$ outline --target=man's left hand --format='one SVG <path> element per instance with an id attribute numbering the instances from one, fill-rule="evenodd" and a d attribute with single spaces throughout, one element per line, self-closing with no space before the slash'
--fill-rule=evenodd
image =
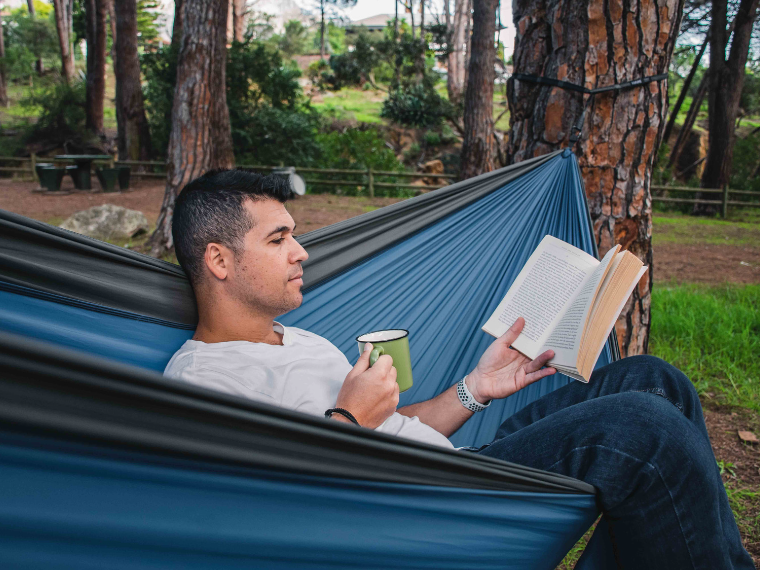
<path id="1" fill-rule="evenodd" d="M 538 356 L 535 360 L 531 360 L 509 346 L 517 339 L 524 326 L 525 322 L 523 318 L 518 318 L 509 330 L 493 342 L 481 357 L 477 366 L 473 372 L 468 375 L 466 382 L 469 390 L 478 402 L 485 403 L 490 400 L 504 398 L 520 390 L 526 386 L 542 378 L 553 374 L 557 371 L 552 367 L 543 368 L 550 359 L 554 357 L 554 352 L 549 350 Z"/>

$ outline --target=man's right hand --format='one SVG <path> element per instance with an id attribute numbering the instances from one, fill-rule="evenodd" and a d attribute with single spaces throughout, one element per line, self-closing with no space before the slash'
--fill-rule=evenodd
<path id="1" fill-rule="evenodd" d="M 399 399 L 399 388 L 396 382 L 397 371 L 392 365 L 392 358 L 388 355 L 380 356 L 374 366 L 369 367 L 369 359 L 372 348 L 372 344 L 366 343 L 364 351 L 351 371 L 347 376 L 337 398 L 336 407 L 342 408 L 351 412 L 361 426 L 372 429 L 376 428 L 395 412 Z"/>

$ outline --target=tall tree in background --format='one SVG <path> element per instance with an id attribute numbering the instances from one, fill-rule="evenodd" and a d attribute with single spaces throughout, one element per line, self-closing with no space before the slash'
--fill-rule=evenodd
<path id="1" fill-rule="evenodd" d="M 115 8 L 116 29 L 114 51 L 118 56 L 114 63 L 116 83 L 116 113 L 118 129 L 118 148 L 120 160 L 150 160 L 150 134 L 145 112 L 141 84 L 137 29 L 137 0 L 117 0 Z"/>
<path id="2" fill-rule="evenodd" d="M 242 42 L 245 40 L 246 24 L 246 18 L 248 13 L 247 6 L 247 0 L 232 0 L 233 37 L 235 41 Z"/>
<path id="3" fill-rule="evenodd" d="M 34 0 L 27 0 L 27 5 L 30 17 L 34 20 L 36 17 L 36 10 L 34 4 Z M 38 74 L 42 74 L 44 71 L 44 66 L 42 58 L 38 58 L 35 63 L 35 67 Z"/>
<path id="4" fill-rule="evenodd" d="M 495 75 L 494 66 L 496 52 L 494 39 L 496 28 L 496 8 L 499 0 L 473 0 L 473 22 L 471 44 L 471 52 L 464 106 L 464 137 L 462 145 L 460 175 L 463 180 L 494 169 L 493 97 Z"/>
<path id="5" fill-rule="evenodd" d="M 680 23 L 683 0 L 660 0 L 627 4 L 618 0 L 518 0 L 513 3 L 513 16 L 517 32 L 514 56 L 514 72 L 554 78 L 592 88 L 611 85 L 667 72 Z M 667 102 L 666 81 L 658 81 L 639 87 L 596 95 L 590 103 L 578 154 L 592 218 L 595 237 L 601 256 L 618 242 L 652 267 L 651 232 L 652 226 L 650 181 L 651 169 L 664 125 Z M 516 162 L 566 147 L 573 125 L 582 112 L 585 96 L 572 91 L 515 81 L 509 102 L 511 127 L 507 155 L 510 162 Z M 620 317 L 616 327 L 623 355 L 639 354 L 647 352 L 650 321 L 650 294 L 652 274 L 651 269 L 636 289 Z"/>
<path id="6" fill-rule="evenodd" d="M 226 37 L 228 0 L 184 0 L 182 11 L 182 37 L 178 55 L 176 84 L 172 112 L 172 121 L 167 160 L 167 181 L 164 198 L 156 229 L 150 240 L 151 255 L 162 256 L 173 248 L 171 226 L 174 206 L 177 194 L 188 182 L 212 168 L 232 168 L 234 164 L 229 115 L 226 97 Z"/>
<path id="7" fill-rule="evenodd" d="M 171 47 L 176 50 L 178 50 L 182 39 L 183 17 L 183 10 L 184 0 L 175 0 L 175 7 L 171 41 Z"/>
<path id="8" fill-rule="evenodd" d="M 74 76 L 74 65 L 72 48 L 71 43 L 71 29 L 72 7 L 70 0 L 53 0 L 55 21 L 58 34 L 62 65 L 62 75 L 65 82 L 70 83 Z"/>
<path id="9" fill-rule="evenodd" d="M 0 15 L 0 106 L 7 107 L 9 103 L 7 95 L 7 83 L 6 66 L 5 47 L 4 36 L 2 26 L 2 18 Z"/>
<path id="10" fill-rule="evenodd" d="M 466 40 L 465 35 L 470 17 L 470 0 L 455 0 L 455 5 L 453 17 L 450 29 L 451 45 L 447 58 L 448 62 L 447 79 L 447 89 L 449 101 L 455 104 L 460 103 L 465 87 L 465 52 Z"/>
<path id="11" fill-rule="evenodd" d="M 107 11 L 106 0 L 85 0 L 86 39 L 87 45 L 86 102 L 85 106 L 86 120 L 86 127 L 91 131 L 97 134 L 103 134 L 103 117 L 105 90 L 105 77 L 107 37 L 106 19 Z"/>
<path id="12" fill-rule="evenodd" d="M 701 183 L 702 188 L 721 188 L 728 184 L 733 156 L 736 123 L 744 80 L 753 25 L 757 15 L 759 0 L 741 0 L 733 24 L 733 36 L 727 27 L 728 0 L 712 0 L 712 25 L 710 34 L 709 83 L 707 90 L 709 114 L 709 126 L 708 151 Z M 703 204 L 696 212 L 713 213 L 717 210 Z M 732 41 L 729 48 L 729 35 Z"/>

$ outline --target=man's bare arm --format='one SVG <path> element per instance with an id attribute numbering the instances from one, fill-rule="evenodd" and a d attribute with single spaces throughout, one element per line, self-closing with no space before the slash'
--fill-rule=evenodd
<path id="1" fill-rule="evenodd" d="M 520 353 L 510 348 L 524 327 L 524 319 L 518 318 L 511 328 L 491 344 L 480 359 L 476 369 L 467 376 L 466 385 L 476 401 L 484 404 L 493 399 L 505 398 L 531 383 L 556 372 L 554 368 L 542 368 L 554 355 L 554 351 L 546 351 L 532 361 Z M 416 416 L 423 422 L 448 437 L 457 431 L 473 414 L 461 405 L 454 385 L 438 396 L 430 400 L 398 409 L 398 413 L 411 417 Z"/>

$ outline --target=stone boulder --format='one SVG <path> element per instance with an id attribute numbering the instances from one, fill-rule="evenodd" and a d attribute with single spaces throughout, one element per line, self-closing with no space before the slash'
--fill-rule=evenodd
<path id="1" fill-rule="evenodd" d="M 75 213 L 61 224 L 61 228 L 102 240 L 122 240 L 131 238 L 148 231 L 150 227 L 145 215 L 141 212 L 110 204 L 104 204 L 81 211 Z"/>

